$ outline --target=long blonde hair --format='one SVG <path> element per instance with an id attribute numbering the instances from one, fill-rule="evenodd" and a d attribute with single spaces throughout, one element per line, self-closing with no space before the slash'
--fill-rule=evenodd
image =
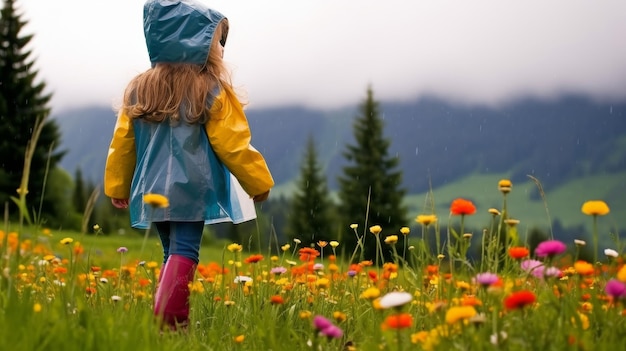
<path id="1" fill-rule="evenodd" d="M 214 98 L 211 93 L 224 86 L 232 87 L 230 76 L 217 47 L 223 34 L 228 32 L 228 23 L 226 18 L 220 22 L 215 31 L 205 66 L 193 64 L 175 63 L 158 63 L 153 67 L 135 77 L 128 85 L 124 93 L 122 110 L 131 118 L 141 118 L 147 121 L 161 122 L 168 118 L 172 121 L 179 121 L 182 117 L 186 123 L 205 123 L 208 119 L 210 106 L 206 103 Z"/>

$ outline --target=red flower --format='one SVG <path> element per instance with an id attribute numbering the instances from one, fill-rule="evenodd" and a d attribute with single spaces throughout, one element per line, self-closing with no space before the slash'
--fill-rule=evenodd
<path id="1" fill-rule="evenodd" d="M 474 204 L 470 201 L 462 198 L 458 198 L 453 200 L 451 204 L 450 209 L 452 215 L 472 215 L 476 212 L 476 208 Z"/>
<path id="2" fill-rule="evenodd" d="M 250 256 L 243 261 L 246 263 L 257 263 L 262 260 L 264 259 L 263 255 L 257 254 Z"/>
<path id="3" fill-rule="evenodd" d="M 511 294 L 505 298 L 504 303 L 505 307 L 510 310 L 516 309 L 520 309 L 528 305 L 535 303 L 536 297 L 534 293 L 526 290 L 521 290 L 523 291 L 518 291 Z"/>
<path id="4" fill-rule="evenodd" d="M 369 270 L 368 273 L 369 278 L 374 282 L 376 282 L 378 281 L 378 277 L 377 272 L 373 270 Z"/>
<path id="5" fill-rule="evenodd" d="M 270 297 L 270 303 L 273 304 L 283 304 L 284 302 L 284 300 L 282 296 L 280 295 L 274 295 Z"/>
<path id="6" fill-rule="evenodd" d="M 385 320 L 382 327 L 384 329 L 388 328 L 395 329 L 410 328 L 413 323 L 413 319 L 411 314 L 407 313 L 398 313 L 400 314 L 389 315 Z"/>
<path id="7" fill-rule="evenodd" d="M 530 252 L 528 248 L 519 246 L 517 247 L 511 247 L 508 252 L 510 257 L 514 259 L 520 259 L 524 258 L 528 256 Z"/>

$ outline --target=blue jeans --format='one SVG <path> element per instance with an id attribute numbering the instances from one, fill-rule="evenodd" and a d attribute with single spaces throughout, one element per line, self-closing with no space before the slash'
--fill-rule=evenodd
<path id="1" fill-rule="evenodd" d="M 178 255 L 186 257 L 192 260 L 197 264 L 199 261 L 199 251 L 203 234 L 204 221 L 198 222 L 153 222 L 156 228 L 160 237 L 164 254 L 163 263 L 166 263 L 169 255 Z"/>

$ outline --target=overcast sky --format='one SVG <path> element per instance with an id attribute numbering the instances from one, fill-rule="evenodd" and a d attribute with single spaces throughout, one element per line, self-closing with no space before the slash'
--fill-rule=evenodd
<path id="1" fill-rule="evenodd" d="M 357 103 L 363 99 L 366 88 L 370 83 L 378 100 L 401 100 L 433 95 L 463 103 L 476 104 L 499 104 L 520 96 L 553 97 L 565 92 L 583 93 L 602 100 L 626 100 L 626 1 L 536 0 L 456 0 L 204 0 L 205 4 L 223 13 L 230 19 L 230 31 L 224 58 L 233 68 L 235 84 L 247 92 L 251 108 L 291 104 L 298 104 L 319 108 L 333 108 Z M 67 108 L 96 104 L 112 106 L 120 100 L 123 89 L 132 77 L 150 67 L 142 29 L 143 0 L 15 0 L 28 24 L 22 34 L 35 34 L 31 43 L 40 77 L 54 94 L 52 104 L 53 114 Z"/>

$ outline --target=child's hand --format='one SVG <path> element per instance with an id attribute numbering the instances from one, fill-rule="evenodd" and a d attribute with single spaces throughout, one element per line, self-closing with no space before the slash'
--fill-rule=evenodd
<path id="1" fill-rule="evenodd" d="M 254 202 L 261 202 L 267 200 L 267 199 L 269 195 L 270 191 L 268 189 L 268 191 L 262 194 L 256 195 L 252 198 Z"/>
<path id="2" fill-rule="evenodd" d="M 121 209 L 123 209 L 128 208 L 129 204 L 129 199 L 118 199 L 112 198 L 111 201 L 114 207 Z"/>

